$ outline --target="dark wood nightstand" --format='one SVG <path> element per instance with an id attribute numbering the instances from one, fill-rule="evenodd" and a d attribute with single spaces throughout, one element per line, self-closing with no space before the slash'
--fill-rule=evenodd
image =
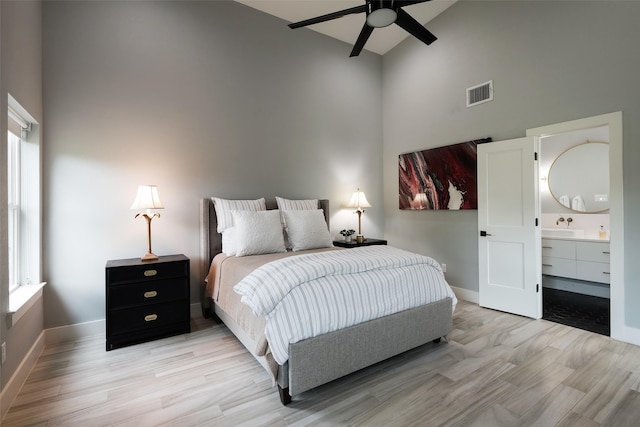
<path id="1" fill-rule="evenodd" d="M 387 245 L 387 240 L 376 239 L 370 238 L 366 238 L 365 242 L 359 243 L 354 239 L 350 243 L 343 240 L 337 240 L 333 242 L 334 246 L 346 248 L 351 248 L 364 246 L 379 245 Z"/>
<path id="2" fill-rule="evenodd" d="M 117 348 L 163 337 L 190 332 L 190 306 L 189 302 L 190 260 L 185 255 L 160 256 L 156 261 L 142 261 L 138 258 L 133 259 L 109 260 L 106 265 L 106 351 Z"/>

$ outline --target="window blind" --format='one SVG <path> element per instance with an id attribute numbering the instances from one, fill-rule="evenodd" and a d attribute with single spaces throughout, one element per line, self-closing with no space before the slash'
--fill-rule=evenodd
<path id="1" fill-rule="evenodd" d="M 23 118 L 23 117 L 10 107 L 8 107 L 8 130 L 18 136 L 24 137 L 27 136 L 22 134 L 31 130 L 31 123 Z"/>

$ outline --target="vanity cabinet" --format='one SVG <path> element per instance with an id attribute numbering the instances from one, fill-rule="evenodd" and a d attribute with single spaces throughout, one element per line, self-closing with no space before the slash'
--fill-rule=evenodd
<path id="1" fill-rule="evenodd" d="M 542 239 L 542 274 L 601 283 L 610 284 L 610 247 L 609 242 L 550 239 Z"/>
<path id="2" fill-rule="evenodd" d="M 577 274 L 577 279 L 605 283 L 610 284 L 610 246 L 608 242 L 592 242 L 576 241 L 576 248 Z"/>

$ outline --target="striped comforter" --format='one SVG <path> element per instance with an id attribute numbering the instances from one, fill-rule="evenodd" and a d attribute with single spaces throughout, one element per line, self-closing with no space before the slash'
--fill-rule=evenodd
<path id="1" fill-rule="evenodd" d="M 234 291 L 241 295 L 241 301 L 249 306 L 255 315 L 266 317 L 265 335 L 274 358 L 281 366 L 287 361 L 289 344 L 446 298 L 451 298 L 454 308 L 457 300 L 444 278 L 440 265 L 432 258 L 409 252 L 389 246 L 367 246 L 353 249 L 306 254 L 284 258 L 262 265 L 234 286 Z"/>

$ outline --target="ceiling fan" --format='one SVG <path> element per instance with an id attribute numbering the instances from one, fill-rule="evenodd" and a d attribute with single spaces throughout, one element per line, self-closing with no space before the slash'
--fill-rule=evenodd
<path id="1" fill-rule="evenodd" d="M 410 0 L 406 1 L 392 0 L 366 0 L 364 5 L 350 8 L 294 23 L 289 24 L 289 27 L 293 29 L 328 21 L 352 14 L 366 12 L 366 20 L 350 55 L 350 57 L 359 55 L 374 29 L 384 27 L 395 23 L 409 33 L 426 44 L 429 45 L 438 39 L 432 33 L 402 9 L 402 7 L 425 2 L 431 0 Z"/>

